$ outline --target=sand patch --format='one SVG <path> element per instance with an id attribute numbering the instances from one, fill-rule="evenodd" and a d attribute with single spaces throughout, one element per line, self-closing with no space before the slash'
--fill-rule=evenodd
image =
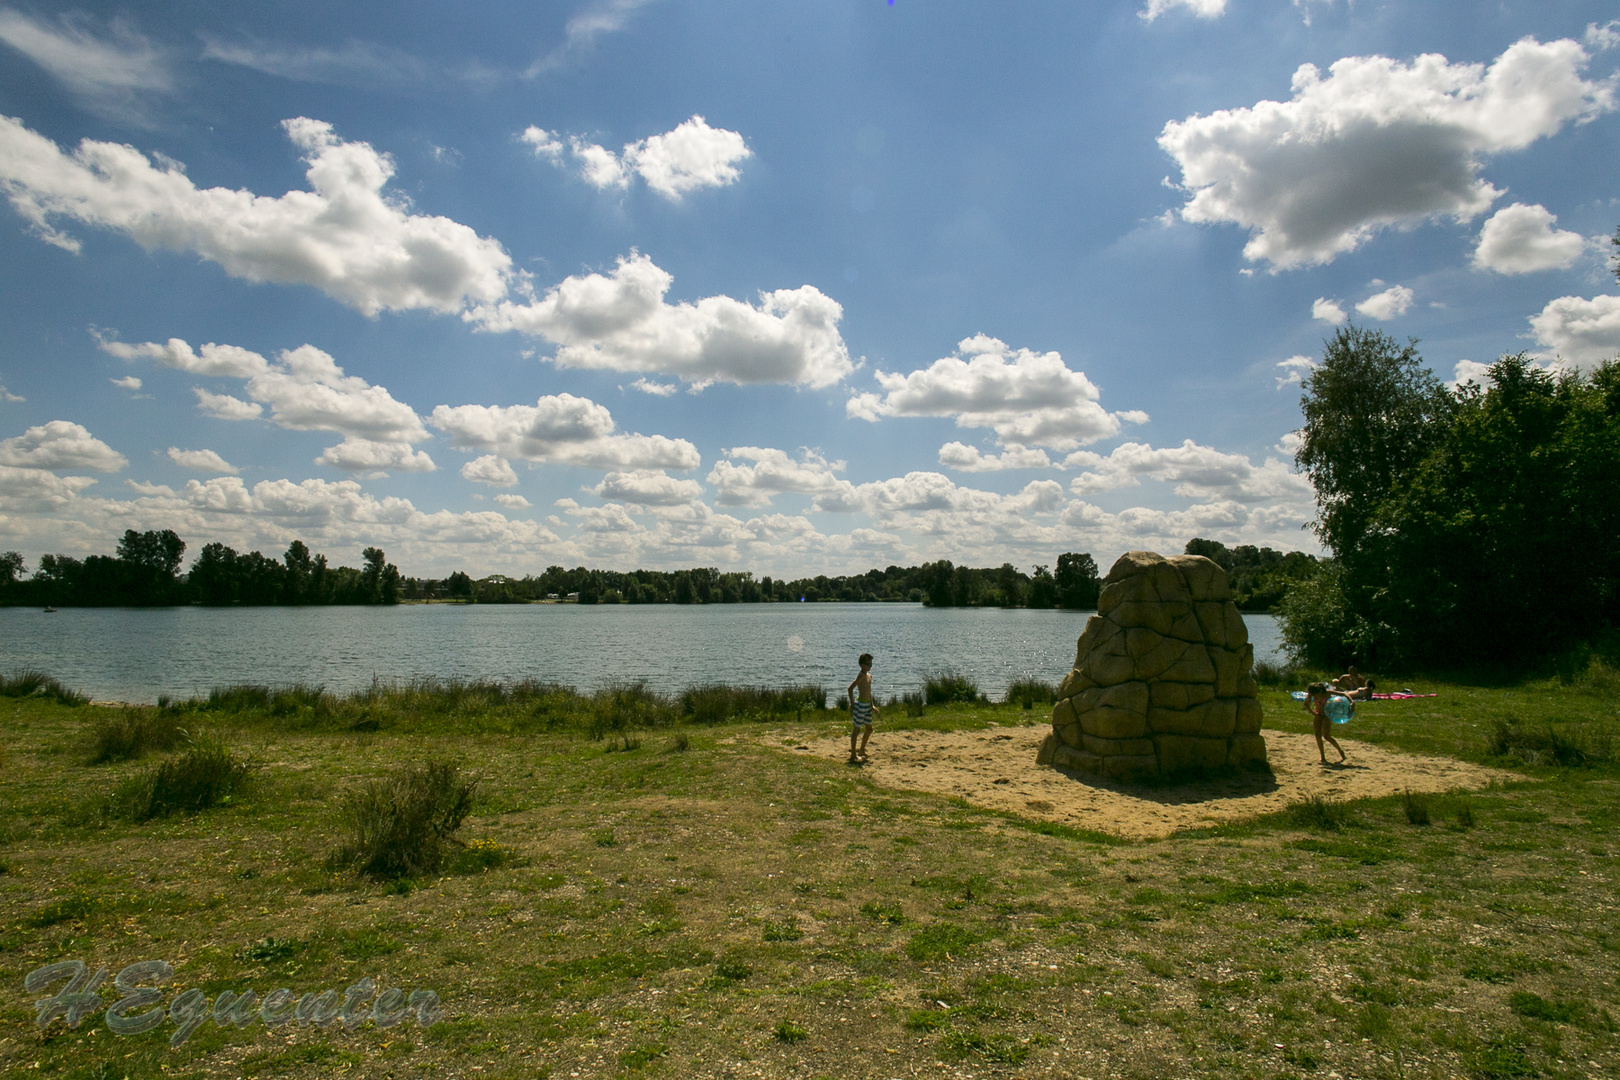
<path id="1" fill-rule="evenodd" d="M 1035 764 L 1037 748 L 1051 727 L 1045 724 L 964 732 L 899 731 L 875 733 L 868 748 L 871 761 L 857 768 L 880 786 L 958 796 L 980 806 L 1133 839 L 1157 839 L 1182 829 L 1248 818 L 1277 811 L 1312 794 L 1339 800 L 1384 796 L 1404 791 L 1434 792 L 1485 787 L 1493 781 L 1520 779 L 1515 774 L 1448 759 L 1406 754 L 1339 737 L 1349 759 L 1344 767 L 1322 768 L 1312 735 L 1264 731 L 1273 776 L 1234 777 L 1156 789 L 1123 785 L 1101 778 Z M 847 735 L 801 744 L 795 751 L 845 763 L 849 745 Z"/>

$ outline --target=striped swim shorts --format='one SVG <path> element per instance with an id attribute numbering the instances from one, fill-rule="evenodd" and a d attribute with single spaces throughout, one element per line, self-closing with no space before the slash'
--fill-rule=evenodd
<path id="1" fill-rule="evenodd" d="M 870 727 L 873 722 L 873 703 L 869 701 L 857 701 L 852 704 L 852 722 L 854 727 Z"/>

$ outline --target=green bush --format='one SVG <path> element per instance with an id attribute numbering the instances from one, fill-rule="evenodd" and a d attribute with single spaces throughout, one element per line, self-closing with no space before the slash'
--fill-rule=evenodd
<path id="1" fill-rule="evenodd" d="M 244 785 L 253 767 L 250 762 L 238 758 L 215 736 L 200 736 L 190 740 L 188 748 L 145 772 L 128 778 L 118 786 L 112 798 L 112 810 L 119 815 L 138 822 L 179 813 L 194 813 L 228 802 Z"/>
<path id="2" fill-rule="evenodd" d="M 342 803 L 341 822 L 349 838 L 333 855 L 333 864 L 349 867 L 372 878 L 393 879 L 436 873 L 446 864 L 450 848 L 461 846 L 454 835 L 472 810 L 478 779 L 464 777 L 456 764 L 440 761 L 404 766 L 386 777 L 369 781 L 348 795 Z"/>
<path id="3" fill-rule="evenodd" d="M 1413 825 L 1429 825 L 1431 820 L 1430 799 L 1426 794 L 1413 792 L 1409 790 L 1402 792 L 1401 800 L 1402 808 L 1409 823 Z"/>
<path id="4" fill-rule="evenodd" d="M 92 765 L 136 759 L 153 750 L 170 750 L 180 743 L 185 734 L 176 715 L 168 711 L 145 708 L 127 708 L 108 711 L 96 720 L 91 732 L 91 746 L 86 762 Z"/>
<path id="5" fill-rule="evenodd" d="M 36 671 L 26 671 L 10 676 L 0 676 L 0 696 L 13 698 L 42 697 L 70 706 L 80 706 L 88 703 L 88 697 L 65 687 L 59 680 Z"/>
<path id="6" fill-rule="evenodd" d="M 977 702 L 980 697 L 978 686 L 965 676 L 950 670 L 945 670 L 930 676 L 925 681 L 924 694 L 926 705 L 943 705 L 958 702 Z"/>
<path id="7" fill-rule="evenodd" d="M 900 701 L 907 716 L 913 718 L 919 718 L 925 714 L 926 700 L 925 694 L 920 691 L 912 691 L 901 695 Z"/>
<path id="8" fill-rule="evenodd" d="M 1030 709 L 1037 704 L 1052 704 L 1055 700 L 1055 688 L 1052 684 L 1028 677 L 1016 680 L 1009 684 L 1003 702 L 1009 705 L 1017 704 L 1024 709 Z"/>

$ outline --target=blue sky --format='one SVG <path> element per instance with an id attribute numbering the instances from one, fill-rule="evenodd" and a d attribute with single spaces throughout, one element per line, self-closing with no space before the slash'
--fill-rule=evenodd
<path id="1" fill-rule="evenodd" d="M 409 575 L 708 565 L 773 574 L 836 573 L 942 558 L 973 565 L 1050 564 L 1063 551 L 1179 550 L 1190 536 L 1312 550 L 1310 488 L 1291 468 L 1300 375 L 1345 320 L 1413 338 L 1442 379 L 1469 378 L 1506 351 L 1582 368 L 1620 352 L 1620 307 L 1605 240 L 1620 222 L 1617 4 L 1182 0 L 1073 4 L 833 0 L 813 5 L 617 0 L 485 5 L 267 3 L 248 7 L 156 2 L 139 5 L 0 5 L 0 548 L 81 555 L 109 551 L 124 528 L 173 528 L 188 541 L 278 553 L 295 537 L 345 563 L 376 543 Z"/>

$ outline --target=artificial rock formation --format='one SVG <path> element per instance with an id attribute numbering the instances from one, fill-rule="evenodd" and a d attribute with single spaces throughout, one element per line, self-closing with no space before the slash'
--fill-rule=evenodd
<path id="1" fill-rule="evenodd" d="M 1253 652 L 1221 566 L 1203 556 L 1162 557 L 1152 552 L 1132 551 L 1119 558 L 1105 579 L 1096 615 L 1089 619 L 1078 641 L 1075 665 L 1058 690 L 1052 730 L 1040 749 L 1038 762 L 1123 779 L 1233 766 L 1264 765 L 1267 751 L 1260 730 L 1262 715 L 1251 671 Z"/>

